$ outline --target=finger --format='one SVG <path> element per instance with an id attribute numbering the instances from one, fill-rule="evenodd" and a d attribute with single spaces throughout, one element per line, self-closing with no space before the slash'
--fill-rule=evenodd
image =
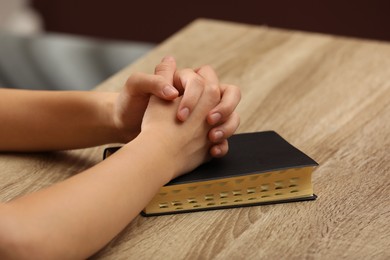
<path id="1" fill-rule="evenodd" d="M 218 84 L 219 80 L 214 70 L 210 66 L 206 65 L 196 69 L 196 74 L 193 70 L 187 69 L 180 72 L 175 75 L 174 82 L 175 86 L 185 89 L 182 100 L 179 106 L 178 117 L 180 121 L 185 121 L 198 102 L 205 88 L 207 92 L 213 93 L 213 97 L 217 90 L 218 98 L 220 97 Z"/>
<path id="2" fill-rule="evenodd" d="M 178 110 L 177 117 L 179 120 L 184 122 L 189 116 L 191 112 L 195 107 L 201 97 L 206 84 L 205 80 L 199 75 L 190 69 L 182 69 L 184 70 L 177 71 L 174 76 L 174 84 L 177 88 L 181 88 L 185 90 L 181 101 Z"/>
<path id="3" fill-rule="evenodd" d="M 194 70 L 188 69 L 184 69 L 176 72 L 174 75 L 173 83 L 178 90 L 179 90 L 181 94 L 183 94 L 185 89 L 186 89 L 186 85 L 188 78 L 192 78 L 194 76 L 194 72 L 204 78 L 204 79 L 212 84 L 214 84 L 218 85 L 218 78 L 215 72 L 210 66 L 206 65 L 201 67 Z"/>
<path id="4" fill-rule="evenodd" d="M 233 112 L 236 108 L 239 103 L 241 96 L 240 89 L 236 86 L 232 85 L 222 84 L 220 87 L 222 95 L 221 102 L 214 108 L 210 111 L 207 117 L 207 121 L 210 125 L 214 125 L 220 122 L 224 122 Z"/>
<path id="5" fill-rule="evenodd" d="M 135 97 L 143 97 L 153 95 L 166 100 L 173 100 L 178 96 L 178 92 L 166 79 L 159 75 L 150 75 L 142 73 L 137 72 L 132 74 L 128 79 L 125 85 L 125 90 L 128 95 Z"/>
<path id="6" fill-rule="evenodd" d="M 155 68 L 155 75 L 159 75 L 161 76 L 169 82 L 169 84 L 173 85 L 173 80 L 174 74 L 176 70 L 176 62 L 173 56 L 167 56 L 162 59 L 162 60 Z"/>
<path id="7" fill-rule="evenodd" d="M 210 141 L 216 143 L 218 143 L 225 139 L 226 139 L 233 135 L 238 128 L 240 124 L 240 118 L 238 114 L 234 112 L 233 112 L 227 120 L 227 121 L 220 125 L 211 129 L 209 132 L 208 136 Z"/>
<path id="8" fill-rule="evenodd" d="M 219 81 L 218 77 L 216 73 L 212 67 L 208 65 L 206 65 L 196 69 L 195 72 L 204 78 L 208 82 L 212 84 L 214 84 L 219 85 Z"/>
<path id="9" fill-rule="evenodd" d="M 222 157 L 227 154 L 228 150 L 228 142 L 229 141 L 225 140 L 224 141 L 218 144 L 214 145 L 210 148 L 210 153 L 212 157 L 216 157 L 217 158 Z"/>

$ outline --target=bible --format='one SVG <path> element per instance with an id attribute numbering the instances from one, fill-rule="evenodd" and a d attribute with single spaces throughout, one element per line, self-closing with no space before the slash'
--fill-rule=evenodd
<path id="1" fill-rule="evenodd" d="M 207 210 L 222 209 L 238 207 L 292 202 L 310 200 L 315 200 L 317 196 L 313 192 L 311 177 L 313 170 L 318 164 L 312 159 L 289 143 L 274 131 L 259 132 L 236 134 L 229 138 L 229 151 L 227 155 L 221 158 L 215 158 L 201 165 L 192 171 L 172 180 L 164 186 L 160 190 L 140 214 L 144 216 L 151 216 Z M 121 147 L 111 147 L 104 150 L 105 159 Z"/>

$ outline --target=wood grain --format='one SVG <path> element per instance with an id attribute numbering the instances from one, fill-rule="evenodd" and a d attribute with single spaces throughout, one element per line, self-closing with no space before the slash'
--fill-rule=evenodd
<path id="1" fill-rule="evenodd" d="M 390 43 L 369 41 L 230 23 L 202 19 L 194 22 L 163 43 L 146 56 L 98 86 L 98 90 L 118 90 L 129 75 L 135 71 L 151 72 L 162 57 L 169 54 L 177 58 L 179 67 L 194 67 L 210 63 L 216 70 L 222 81 L 240 86 L 242 93 L 242 100 L 238 108 L 241 118 L 240 132 L 275 130 L 293 144 L 318 161 L 320 165 L 314 173 L 313 181 L 315 193 L 319 196 L 318 201 L 204 212 L 147 218 L 139 216 L 118 236 L 92 258 L 97 259 L 241 259 L 245 258 L 296 259 L 340 259 L 390 259 L 390 155 Z M 101 160 L 102 147 L 49 154 L 0 154 L 0 198 L 4 201 L 64 179 L 96 163 Z"/>

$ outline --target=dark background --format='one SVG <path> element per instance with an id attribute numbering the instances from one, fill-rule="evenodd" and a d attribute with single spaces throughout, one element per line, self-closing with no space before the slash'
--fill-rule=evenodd
<path id="1" fill-rule="evenodd" d="M 32 4 L 43 17 L 46 29 L 50 32 L 58 32 L 112 39 L 132 40 L 159 43 L 178 30 L 195 19 L 201 17 L 218 19 L 283 28 L 318 32 L 355 37 L 376 39 L 390 41 L 390 0 L 381 0 L 364 1 L 360 0 L 351 1 L 339 0 L 324 1 L 305 0 L 287 1 L 277 0 L 269 1 L 229 0 L 219 1 L 215 0 L 179 1 L 142 1 L 120 0 L 103 1 L 91 0 L 34 0 Z"/>

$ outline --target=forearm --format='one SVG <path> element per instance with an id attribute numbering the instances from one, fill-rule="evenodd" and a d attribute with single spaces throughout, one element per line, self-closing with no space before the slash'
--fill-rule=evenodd
<path id="1" fill-rule="evenodd" d="M 0 150 L 5 151 L 28 151 L 51 150 L 68 149 L 85 147 L 120 141 L 120 136 L 114 126 L 111 112 L 113 104 L 118 94 L 114 93 L 88 92 L 74 91 L 39 91 L 17 90 L 0 89 L 0 118 L 1 122 L 0 133 Z"/>
<path id="2" fill-rule="evenodd" d="M 174 170 L 169 164 L 169 160 L 163 148 L 150 137 L 141 135 L 102 163 L 59 184 L 10 202 L 6 204 L 8 220 L 3 217 L 2 222 L 12 231 L 4 233 L 23 236 L 27 238 L 15 237 L 10 241 L 18 241 L 29 240 L 20 243 L 30 256 L 45 254 L 45 258 L 54 259 L 58 257 L 76 259 L 86 258 L 106 244 L 128 224 L 146 205 L 164 184 L 172 178 Z"/>

